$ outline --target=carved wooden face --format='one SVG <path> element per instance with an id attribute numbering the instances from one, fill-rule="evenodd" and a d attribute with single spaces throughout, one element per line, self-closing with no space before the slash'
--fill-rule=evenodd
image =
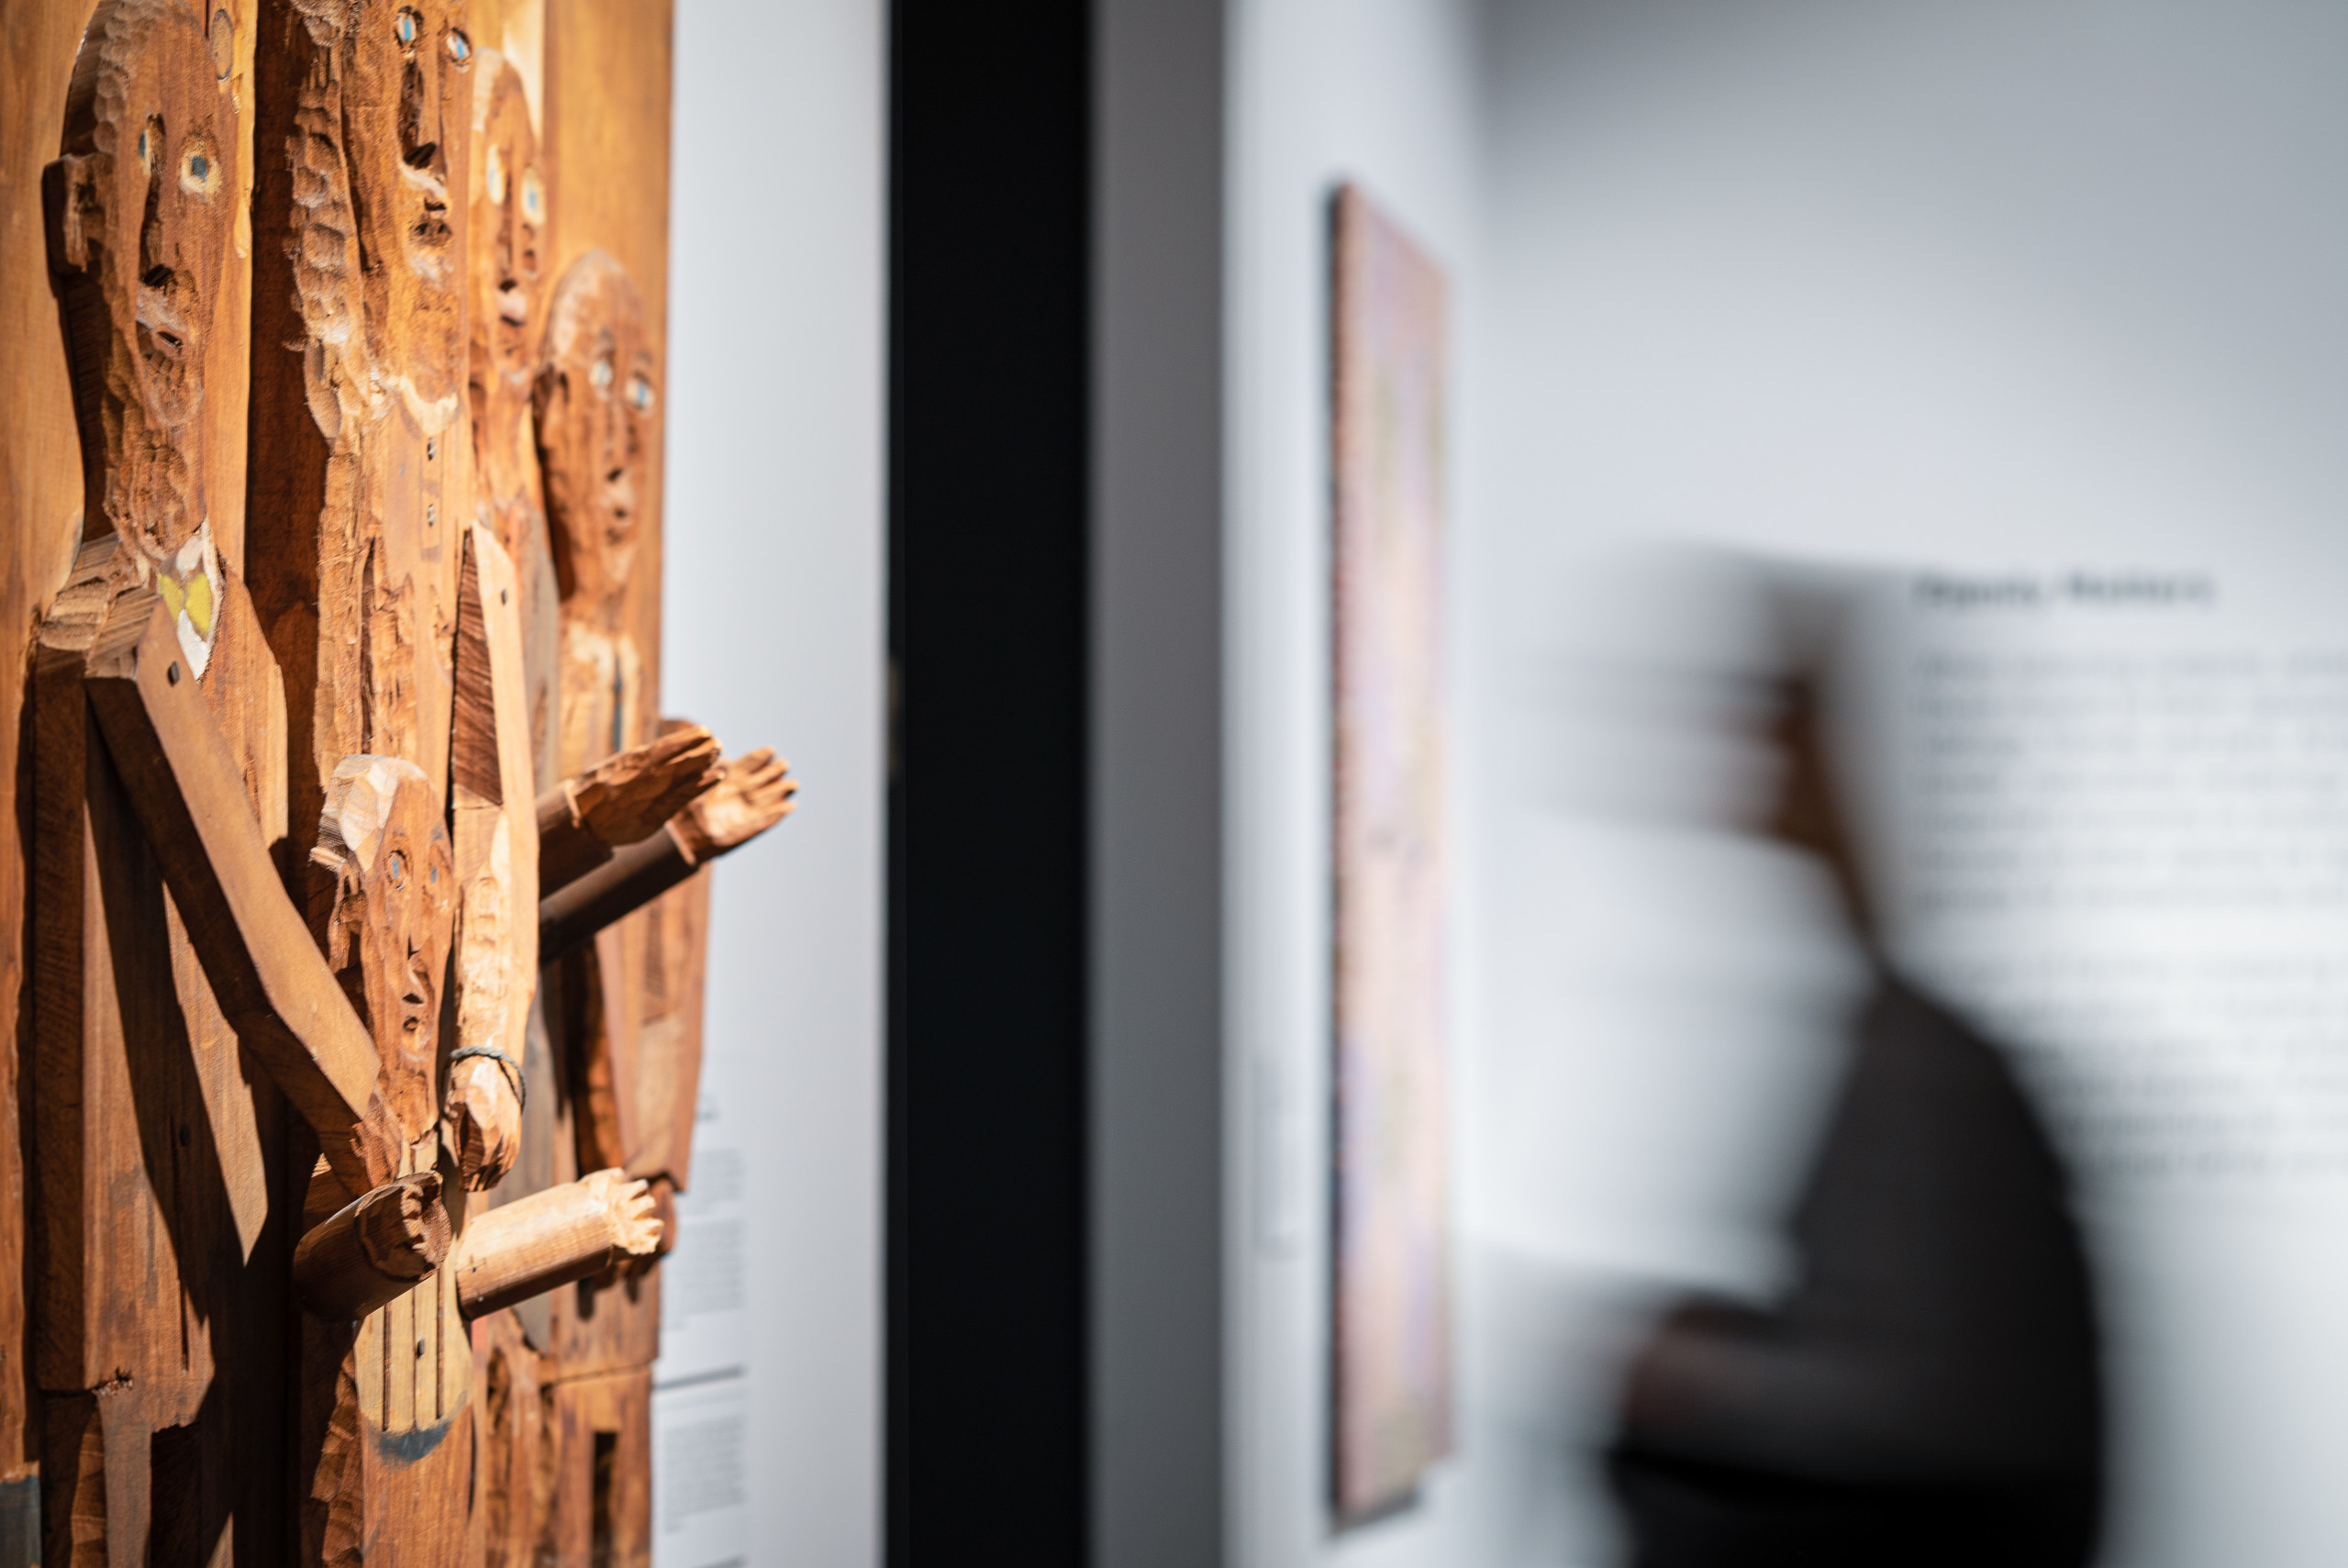
<path id="1" fill-rule="evenodd" d="M 336 873 L 328 958 L 373 1033 L 381 1061 L 380 1084 L 385 1105 L 411 1139 L 420 1137 L 437 1118 L 438 1035 L 441 992 L 452 939 L 455 901 L 453 857 L 436 795 L 419 768 L 393 757 L 360 756 L 345 759 L 330 783 L 317 861 Z"/>
<path id="2" fill-rule="evenodd" d="M 524 407 L 534 370 L 540 297 L 540 242 L 546 217 L 546 196 L 524 84 L 515 69 L 493 52 L 484 55 L 475 94 L 472 230 L 473 337 L 476 350 L 506 385 L 519 390 Z"/>
<path id="3" fill-rule="evenodd" d="M 94 498 L 108 522 L 150 568 L 163 567 L 183 605 L 197 580 L 202 643 L 208 649 L 217 566 L 206 566 L 204 424 L 205 371 L 238 209 L 236 109 L 226 88 L 234 26 L 224 9 L 207 22 L 204 11 L 162 0 L 105 0 L 85 32 L 69 97 L 64 154 L 47 174 L 52 266 L 61 273 L 74 345 L 74 370 Z"/>
<path id="4" fill-rule="evenodd" d="M 527 557 L 522 533 L 529 512 L 512 516 L 513 509 L 531 497 L 529 469 L 535 456 L 526 450 L 525 416 L 529 408 L 542 307 L 539 248 L 546 217 L 546 197 L 522 78 L 496 51 L 484 51 L 476 67 L 470 235 L 472 411 L 483 497 L 492 502 L 502 543 L 517 561 Z"/>
<path id="5" fill-rule="evenodd" d="M 659 375 L 637 286 L 615 259 L 593 250 L 573 263 L 554 293 L 536 393 L 537 435 L 565 614 L 572 618 L 607 618 L 614 611 L 631 574 L 643 508 L 650 503 L 651 464 L 661 436 Z"/>
<path id="6" fill-rule="evenodd" d="M 426 404 L 455 396 L 464 378 L 463 298 L 474 51 L 462 0 L 400 0 L 351 6 L 339 55 L 345 65 L 346 145 L 364 267 L 369 346 L 378 374 L 395 384 L 404 379 Z"/>

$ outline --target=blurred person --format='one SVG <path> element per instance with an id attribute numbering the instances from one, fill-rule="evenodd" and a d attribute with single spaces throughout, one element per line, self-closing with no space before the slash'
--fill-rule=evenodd
<path id="1" fill-rule="evenodd" d="M 2070 1568 L 2093 1557 L 2104 1489 L 2104 1414 L 2094 1292 L 2061 1161 L 1999 1047 L 1900 977 L 1888 963 L 1828 766 L 1818 681 L 1788 682 L 1775 736 L 1786 773 L 1769 831 L 1784 843 L 1823 859 L 1875 976 L 1857 1022 L 1848 1071 L 1788 1228 L 1798 1263 L 1791 1289 L 1768 1307 L 1707 1297 L 1683 1300 L 1649 1328 L 1631 1358 L 1608 1468 L 1640 1568 L 1980 1564 Z"/>

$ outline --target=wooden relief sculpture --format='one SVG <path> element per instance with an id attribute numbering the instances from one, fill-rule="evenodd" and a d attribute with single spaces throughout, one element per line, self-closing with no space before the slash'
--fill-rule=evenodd
<path id="1" fill-rule="evenodd" d="M 707 729 L 655 721 L 632 561 L 656 519 L 659 353 L 638 288 L 610 256 L 587 251 L 545 308 L 540 277 L 553 202 L 522 72 L 475 39 L 462 0 L 100 0 L 72 63 L 61 139 L 39 183 L 86 497 L 70 574 L 45 588 L 28 684 L 31 975 L 24 1052 L 31 1377 L 38 1390 L 39 1560 L 53 1563 L 648 1562 L 649 1363 L 657 1341 L 657 1262 L 689 1163 L 707 880 L 695 872 L 787 814 L 796 786 L 769 751 L 727 761 Z M 0 1568 L 32 1557 L 0 1519 Z"/>
<path id="2" fill-rule="evenodd" d="M 472 156 L 470 391 L 479 517 L 492 528 L 517 569 L 522 608 L 525 694 L 533 762 L 540 777 L 561 777 L 555 745 L 559 595 L 544 512 L 530 410 L 545 295 L 541 269 L 550 203 L 525 87 L 519 72 L 495 50 L 484 50 L 475 74 Z"/>
<path id="3" fill-rule="evenodd" d="M 232 571 L 240 547 L 246 250 L 239 217 L 246 149 L 233 22 L 192 7 L 147 0 L 109 0 L 92 13 L 70 70 L 61 139 L 38 184 L 81 441 L 83 548 L 68 581 L 53 585 L 27 698 L 30 797 L 18 806 L 30 863 L 24 1060 L 32 1341 L 22 1360 L 34 1385 L 46 1562 L 128 1561 L 158 1541 L 207 1553 L 230 1534 L 243 1490 L 220 1445 L 241 1434 L 258 1463 L 282 1452 L 270 1412 L 292 1306 L 283 1286 L 249 1300 L 246 1283 L 285 1268 L 271 1167 L 285 1102 L 246 1067 L 239 1037 L 328 1127 L 337 1156 L 357 1180 L 384 1159 L 351 1035 L 300 1040 L 270 1014 L 299 993 L 247 985 L 217 997 L 190 940 L 204 926 L 161 889 L 157 860 L 83 690 L 83 670 L 117 595 L 142 595 L 188 695 L 200 671 L 217 748 L 214 799 L 251 827 L 241 880 L 219 890 L 230 899 L 273 874 L 262 840 L 285 809 L 268 761 L 283 746 L 278 688 Z"/>
<path id="4" fill-rule="evenodd" d="M 666 1245 L 673 1240 L 672 1194 L 687 1181 L 699 1059 L 698 997 L 707 883 L 694 873 L 786 815 L 796 785 L 770 751 L 724 762 L 707 729 L 675 719 L 654 726 L 647 671 L 629 628 L 638 547 L 655 502 L 648 460 L 660 442 L 660 373 L 636 284 L 609 254 L 589 250 L 562 278 L 547 311 L 529 415 L 561 599 L 538 603 L 559 616 L 560 662 L 553 752 L 563 783 L 540 795 L 540 959 L 549 963 L 548 1029 L 569 1090 L 558 1169 L 618 1168 L 651 1184 Z M 637 1265 L 563 1293 L 534 1334 L 517 1320 L 494 1338 L 487 1383 L 495 1392 L 486 1453 L 494 1562 L 576 1552 L 591 1546 L 595 1523 L 532 1481 L 551 1471 L 556 1494 L 586 1496 L 599 1465 L 649 1453 L 650 1363 L 658 1348 L 658 1296 Z M 649 1499 L 639 1490 L 623 1498 L 618 1538 L 644 1539 Z M 642 921 L 619 921 L 651 903 Z"/>
<path id="5" fill-rule="evenodd" d="M 581 258 L 563 277 L 552 302 L 534 408 L 562 595 L 561 763 L 565 773 L 576 772 L 642 738 L 643 663 L 623 617 L 645 502 L 646 457 L 658 427 L 660 394 L 640 295 L 629 274 L 607 254 L 595 250 Z"/>

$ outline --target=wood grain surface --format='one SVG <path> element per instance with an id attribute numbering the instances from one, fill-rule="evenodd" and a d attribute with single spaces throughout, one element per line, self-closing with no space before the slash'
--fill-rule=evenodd
<path id="1" fill-rule="evenodd" d="M 0 23 L 0 613 L 22 653 L 0 679 L 0 1568 L 39 1551 L 48 1562 L 649 1562 L 649 1364 L 658 1346 L 659 1277 L 616 1261 L 650 1255 L 645 1216 L 684 1174 L 696 1065 L 707 877 L 607 931 L 571 968 L 538 977 L 536 799 L 545 787 L 658 730 L 671 6 L 647 0 L 19 0 Z M 392 1287 L 351 1200 L 395 1181 L 440 1197 L 401 1208 L 412 1262 L 446 1242 L 488 1280 L 501 1229 L 519 1248 L 471 1325 L 451 1269 Z M 624 1189 L 628 1240 L 554 1260 L 531 1218 Z M 548 476 L 618 570 L 567 604 Z M 557 284 L 576 274 L 574 322 L 615 352 L 547 352 Z M 591 628 L 586 681 L 562 688 L 568 625 Z M 624 1178 L 580 1173 L 651 1163 L 662 1195 Z M 531 1274 L 561 1288 L 508 1309 Z"/>

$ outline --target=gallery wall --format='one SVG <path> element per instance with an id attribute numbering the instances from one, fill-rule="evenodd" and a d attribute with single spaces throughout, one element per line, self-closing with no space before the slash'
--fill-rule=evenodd
<path id="1" fill-rule="evenodd" d="M 1831 1078 L 1822 1034 L 1797 1029 L 1798 999 L 1752 976 L 1808 973 L 1812 1005 L 1834 984 L 1786 944 L 1818 925 L 1797 872 L 1712 832 L 1602 817 L 1566 800 L 1551 743 L 1563 725 L 1557 674 L 1604 610 L 1588 587 L 1627 541 L 1692 538 L 1816 559 L 2048 574 L 2077 568 L 2199 573 L 2219 586 L 2199 646 L 2265 659 L 2331 648 L 2348 568 L 2343 269 L 2348 208 L 2328 165 L 2348 126 L 2337 86 L 2348 30 L 2337 14 L 2284 6 L 1503 3 L 1490 14 L 1484 286 L 1471 442 L 1481 536 L 1464 617 L 1486 680 L 1462 692 L 1485 738 L 1470 812 L 1481 825 L 1477 1018 L 1473 1030 L 1469 1229 L 1558 1289 L 1595 1345 L 1643 1291 L 1692 1283 L 1764 1288 L 1784 1262 L 1752 1246 Z M 2117 1448 L 2109 1563 L 2317 1562 L 2340 1555 L 2348 1520 L 2328 1471 L 2348 1365 L 2330 1328 L 2348 1301 L 2333 1238 L 2348 1215 L 2342 1124 L 2327 1108 L 2297 1168 L 2114 1170 L 2074 1098 L 2057 1105 L 2105 1294 Z M 2282 1029 L 2338 1045 L 2338 999 L 2298 993 L 2242 998 L 2206 1053 L 2183 1027 L 2174 1044 L 2209 1085 L 2208 1120 L 2233 1114 L 2219 1089 L 2257 1075 Z M 2165 911 L 2161 940 L 2337 949 L 2336 913 L 2243 917 Z M 1605 1547 L 1606 1515 L 1586 1468 L 1556 1534 L 1510 1562 L 1582 1561 Z M 2109 653 L 2111 628 L 2048 625 L 2035 649 Z M 1673 613 L 1691 623 L 1723 606 L 1684 584 Z M 1557 1387 L 1594 1424 L 1603 1389 Z M 2124 1074 L 2142 1034 L 2090 1066 Z M 1655 1005 L 1656 976 L 1676 976 L 1689 1002 Z M 2309 1077 L 2287 1100 L 2331 1094 Z"/>
<path id="2" fill-rule="evenodd" d="M 1340 180 L 1355 179 L 1451 272 L 1457 350 L 1464 361 L 1475 311 L 1480 187 L 1476 10 L 1463 0 L 1252 0 L 1230 8 L 1225 259 L 1224 720 L 1224 927 L 1228 1501 L 1227 1561 L 1252 1565 L 1481 1562 L 1461 1531 L 1472 1524 L 1440 1479 L 1420 1508 L 1340 1537 L 1328 1533 L 1327 1147 L 1330 929 L 1328 201 Z M 1474 549 L 1474 473 L 1465 459 L 1453 470 L 1454 536 L 1464 554 Z M 1471 377 L 1459 373 L 1458 419 L 1474 418 Z"/>
<path id="3" fill-rule="evenodd" d="M 1879 8 L 1862 5 L 1252 0 L 1228 12 L 1222 613 L 1226 1552 L 1236 1564 L 1611 1562 L 1615 1527 L 1593 1466 L 1624 1333 L 1656 1299 L 1690 1285 L 1766 1292 L 1788 1263 L 1772 1235 L 1840 1066 L 1831 1021 L 1858 982 L 1811 870 L 1729 830 L 1718 798 L 1736 760 L 1698 754 L 1641 717 L 1601 737 L 1601 772 L 1649 781 L 1644 799 L 1592 804 L 1586 687 L 1591 658 L 1735 663 L 1759 635 L 1719 567 L 1638 548 L 1689 540 L 1815 562 L 2053 573 L 2081 567 L 2211 573 L 2232 597 L 2209 637 L 2317 646 L 2348 569 L 2342 275 L 2348 210 L 2325 161 L 2348 128 L 2336 83 L 2348 25 L 2308 8 L 2088 3 Z M 1459 1452 L 1395 1516 L 1339 1532 L 1328 1512 L 1329 707 L 1326 195 L 1358 178 L 1451 272 L 1457 320 L 1452 540 L 1459 1338 Z M 2348 1306 L 2348 1276 L 2326 1254 L 2348 1207 L 2338 1175 L 2115 1185 L 2090 1167 L 2082 1201 L 2108 1295 L 2118 1466 L 2107 1562 L 2312 1563 L 2337 1555 L 2348 1521 L 2321 1472 L 2348 1367 L 2322 1325 Z"/>
<path id="4" fill-rule="evenodd" d="M 1691 538 L 1817 559 L 1999 569 L 2130 564 L 2297 581 L 2298 612 L 2342 578 L 2348 206 L 2323 163 L 2348 112 L 2331 89 L 2348 43 L 2336 19 L 2291 8 L 1116 0 L 1096 14 L 1092 1264 L 1093 1543 L 1114 1563 L 1577 1564 L 1612 1560 L 1611 1519 L 1589 1466 L 1618 1338 L 1647 1301 L 1688 1284 L 1764 1289 L 1783 1273 L 1766 1229 L 1833 1077 L 1831 1037 L 1816 1026 L 1849 976 L 1800 868 L 1716 827 L 1592 813 L 1561 784 L 1559 673 L 1596 630 L 1640 639 L 1592 598 L 1625 544 Z M 881 8 L 803 0 L 785 7 L 685 5 L 679 17 L 668 689 L 730 740 L 776 739 L 806 779 L 806 804 L 719 878 L 706 1137 L 743 1129 L 740 1192 L 695 1195 L 680 1251 L 739 1221 L 734 1300 L 686 1320 L 663 1367 L 663 1441 L 740 1419 L 747 1500 L 695 1516 L 751 1561 L 874 1562 L 877 1550 L 881 717 Z M 1327 198 L 1353 178 L 1448 269 L 1452 289 L 1459 1443 L 1411 1507 L 1341 1532 L 1328 1514 L 1329 565 Z M 2094 1214 L 2096 1243 L 2122 1261 L 2114 1374 L 2124 1432 L 2111 1562 L 2326 1562 L 2348 1529 L 2320 1472 L 2348 1371 L 2327 1339 L 2348 1287 L 2323 1254 L 2348 1202 L 2330 1177 L 2287 1190 L 2173 1190 Z M 1664 624 L 1709 627 L 1727 658 L 1739 606 L 1688 573 L 1648 600 Z"/>
<path id="5" fill-rule="evenodd" d="M 871 0 L 684 0 L 676 21 L 664 689 L 671 706 L 709 724 L 731 749 L 776 745 L 803 784 L 795 817 L 717 870 L 695 1188 L 683 1201 L 656 1392 L 656 1560 L 663 1565 L 877 1562 L 880 1515 L 883 817 L 885 752 L 883 450 L 884 7 Z"/>

